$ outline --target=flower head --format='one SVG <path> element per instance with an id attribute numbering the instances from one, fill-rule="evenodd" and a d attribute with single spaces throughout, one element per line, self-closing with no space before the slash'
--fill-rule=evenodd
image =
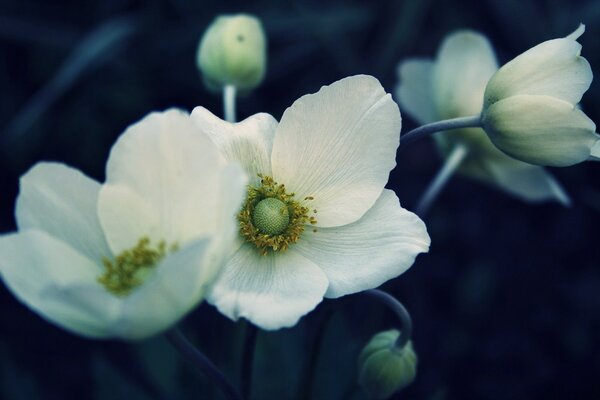
<path id="1" fill-rule="evenodd" d="M 384 189 L 390 170 L 394 167 L 401 122 L 398 107 L 374 77 L 353 76 L 324 87 L 317 93 L 303 96 L 284 112 L 280 124 L 268 114 L 257 114 L 237 124 L 222 121 L 200 106 L 191 113 L 199 126 L 212 127 L 208 132 L 227 159 L 240 161 L 251 178 L 246 199 L 238 215 L 240 230 L 239 241 L 209 296 L 209 301 L 231 319 L 243 317 L 265 329 L 276 329 L 293 325 L 325 297 L 338 297 L 375 287 L 400 274 L 410 267 L 417 254 L 428 250 L 429 240 L 424 224 L 417 216 L 403 209 L 392 191 Z"/>
<path id="2" fill-rule="evenodd" d="M 405 61 L 398 67 L 400 81 L 397 92 L 401 106 L 420 123 L 427 123 L 444 119 L 475 115 L 481 112 L 486 85 L 498 68 L 497 61 L 489 41 L 481 34 L 471 31 L 458 31 L 448 36 L 441 45 L 435 60 L 415 59 Z M 441 133 L 434 136 L 437 147 L 447 157 L 457 145 L 466 146 L 468 154 L 458 171 L 465 175 L 493 185 L 511 194 L 528 201 L 539 201 L 553 199 L 568 204 L 569 198 L 553 177 L 541 167 L 528 164 L 508 156 L 496 148 L 481 128 L 465 128 Z"/>
<path id="3" fill-rule="evenodd" d="M 176 109 L 161 113 L 153 113 L 128 128 L 113 147 L 106 167 L 106 183 L 100 184 L 74 169 L 59 163 L 39 163 L 22 177 L 16 208 L 17 232 L 0 237 L 0 272 L 8 288 L 25 304 L 48 320 L 68 330 L 89 337 L 143 338 L 167 329 L 200 301 L 216 276 L 224 259 L 223 252 L 230 247 L 235 233 L 235 221 L 232 217 L 244 194 L 245 177 L 239 166 L 227 164 L 212 143 L 190 120 L 189 115 Z"/>
<path id="4" fill-rule="evenodd" d="M 600 138 L 595 132 L 595 124 L 576 106 L 591 84 L 593 76 L 590 66 L 586 59 L 580 56 L 582 46 L 576 40 L 584 33 L 584 26 L 580 25 L 578 29 L 567 37 L 544 42 L 528 50 L 503 66 L 491 78 L 486 87 L 482 115 L 483 126 L 492 141 L 500 150 L 513 157 L 533 164 L 555 166 L 569 166 L 589 159 L 592 155 L 592 150 Z"/>

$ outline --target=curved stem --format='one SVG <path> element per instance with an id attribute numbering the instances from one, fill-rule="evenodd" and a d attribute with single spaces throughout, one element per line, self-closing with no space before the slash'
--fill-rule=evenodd
<path id="1" fill-rule="evenodd" d="M 235 102 L 236 98 L 236 87 L 232 85 L 225 85 L 223 88 L 223 96 L 224 116 L 226 121 L 231 122 L 236 122 L 236 106 Z"/>
<path id="2" fill-rule="evenodd" d="M 481 118 L 479 114 L 474 116 L 462 117 L 440 121 L 424 125 L 414 129 L 402 135 L 400 139 L 400 144 L 406 144 L 422 137 L 427 136 L 436 132 L 462 128 L 477 127 L 481 127 Z"/>
<path id="3" fill-rule="evenodd" d="M 256 341 L 258 330 L 256 327 L 249 322 L 247 322 L 246 326 L 243 350 L 241 374 L 241 385 L 242 397 L 249 400 L 251 393 L 252 376 L 254 356 L 256 345 Z"/>
<path id="4" fill-rule="evenodd" d="M 404 306 L 396 298 L 381 290 L 377 289 L 371 289 L 364 292 L 366 294 L 381 302 L 397 315 L 401 321 L 402 328 L 400 331 L 400 335 L 396 342 L 396 346 L 401 349 L 405 346 L 410 339 L 412 334 L 412 321 L 410 315 Z"/>
<path id="5" fill-rule="evenodd" d="M 195 347 L 188 340 L 179 329 L 174 328 L 166 333 L 166 337 L 177 350 L 192 364 L 216 384 L 228 400 L 242 400 L 236 389 L 231 384 L 220 370 L 216 367 L 214 363 Z"/>
<path id="6" fill-rule="evenodd" d="M 417 215 L 422 217 L 426 214 L 434 200 L 435 200 L 450 178 L 459 167 L 466 157 L 468 153 L 468 147 L 462 144 L 460 144 L 455 146 L 447 158 L 444 164 L 428 187 L 426 191 L 422 196 L 418 203 L 416 210 Z"/>

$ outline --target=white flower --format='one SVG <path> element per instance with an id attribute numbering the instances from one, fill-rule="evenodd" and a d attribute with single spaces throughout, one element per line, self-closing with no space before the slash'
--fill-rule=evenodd
<path id="1" fill-rule="evenodd" d="M 285 111 L 279 124 L 269 114 L 257 114 L 237 124 L 226 123 L 199 106 L 191 114 L 199 126 L 211 127 L 210 136 L 228 159 L 240 161 L 251 177 L 247 200 L 238 216 L 240 223 L 240 241 L 207 298 L 224 314 L 234 320 L 243 317 L 266 330 L 292 326 L 326 297 L 338 297 L 376 287 L 408 270 L 418 253 L 427 252 L 430 241 L 424 224 L 417 216 L 401 208 L 395 193 L 384 189 L 390 169 L 394 168 L 401 122 L 398 107 L 375 78 L 368 76 L 353 76 L 323 87 L 318 93 L 303 96 Z"/>
<path id="2" fill-rule="evenodd" d="M 592 154 L 592 150 L 600 138 L 595 132 L 595 124 L 576 106 L 591 84 L 593 76 L 590 66 L 586 59 L 580 56 L 582 46 L 575 40 L 584 33 L 584 26 L 580 25 L 578 29 L 567 37 L 544 42 L 530 49 L 506 64 L 492 76 L 485 90 L 485 99 L 482 115 L 483 126 L 493 143 L 501 150 L 513 157 L 534 164 L 556 166 L 569 166 L 589 159 L 600 154 Z M 593 153 L 600 153 L 599 149 L 595 149 Z"/>
<path id="3" fill-rule="evenodd" d="M 106 183 L 102 185 L 74 169 L 59 163 L 39 163 L 22 177 L 16 208 L 18 232 L 0 237 L 0 272 L 7 286 L 22 302 L 48 320 L 75 333 L 96 338 L 113 337 L 136 339 L 150 336 L 170 327 L 201 300 L 224 260 L 223 250 L 229 248 L 235 236 L 236 222 L 233 217 L 244 195 L 245 178 L 242 169 L 226 162 L 212 143 L 191 121 L 189 115 L 176 109 L 161 113 L 153 113 L 128 128 L 113 147 L 106 167 Z"/>
<path id="4" fill-rule="evenodd" d="M 498 69 L 497 62 L 491 46 L 485 37 L 473 31 L 459 31 L 448 36 L 440 47 L 435 61 L 424 59 L 414 59 L 403 62 L 398 69 L 400 81 L 397 91 L 397 96 L 402 107 L 420 123 L 424 124 L 440 120 L 480 114 L 483 104 L 483 97 L 486 85 L 490 78 Z M 569 204 L 569 198 L 554 178 L 541 167 L 528 164 L 511 158 L 496 148 L 481 128 L 466 128 L 439 133 L 434 136 L 437 147 L 447 157 L 457 145 L 467 146 L 468 154 L 458 171 L 465 175 L 493 185 L 517 197 L 527 201 L 540 201 L 554 199 L 564 204 Z"/>

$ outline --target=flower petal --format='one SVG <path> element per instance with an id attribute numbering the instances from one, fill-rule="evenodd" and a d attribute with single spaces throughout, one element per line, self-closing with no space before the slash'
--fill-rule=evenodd
<path id="1" fill-rule="evenodd" d="M 99 198 L 99 216 L 111 249 L 117 254 L 126 248 L 133 247 L 141 237 L 147 236 L 153 241 L 166 240 L 169 244 L 177 243 L 181 246 L 201 236 L 217 230 L 219 221 L 217 217 L 220 199 L 220 186 L 229 183 L 221 181 L 221 171 L 226 163 L 208 137 L 196 128 L 187 114 L 178 110 L 169 110 L 163 113 L 153 113 L 127 129 L 114 146 L 107 164 L 107 182 L 102 189 Z"/>
<path id="2" fill-rule="evenodd" d="M 359 220 L 346 226 L 331 228 L 321 228 L 315 232 L 311 231 L 305 232 L 301 240 L 296 244 L 294 249 L 320 267 L 329 278 L 329 287 L 325 297 L 338 297 L 377 287 L 390 279 L 397 277 L 410 267 L 419 253 L 428 251 L 430 240 L 424 223 L 418 216 L 402 208 L 394 191 L 384 190 L 381 196 L 370 210 Z"/>
<path id="3" fill-rule="evenodd" d="M 99 265 L 86 257 L 68 245 L 39 230 L 26 230 L 21 232 L 0 237 L 0 272 L 6 284 L 17 298 L 33 310 L 49 321 L 75 333 L 90 337 L 110 337 L 110 327 L 118 309 L 117 298 L 110 295 L 96 280 L 102 271 Z"/>
<path id="4" fill-rule="evenodd" d="M 397 69 L 398 73 L 399 83 L 396 89 L 396 97 L 403 110 L 413 117 L 418 123 L 423 124 L 433 122 L 439 119 L 436 107 L 433 100 L 432 73 L 433 67 L 433 61 L 428 59 L 409 59 L 402 62 Z"/>
<path id="5" fill-rule="evenodd" d="M 508 158 L 502 161 L 489 159 L 486 164 L 486 169 L 490 172 L 491 178 L 493 183 L 503 190 L 523 200 L 531 202 L 539 202 L 543 201 L 554 200 L 568 207 L 571 202 L 569 196 L 562 187 L 551 174 L 542 167 L 529 164 L 514 159 Z"/>
<path id="6" fill-rule="evenodd" d="M 20 184 L 20 192 L 17 200 L 15 213 L 18 226 L 20 230 L 31 229 L 41 230 L 71 246 L 94 261 L 99 262 L 102 258 L 111 254 L 97 216 L 97 206 L 100 184 L 84 175 L 79 171 L 61 164 L 44 162 L 37 164 L 21 177 Z"/>
<path id="7" fill-rule="evenodd" d="M 310 195 L 315 198 L 309 206 L 318 210 L 319 226 L 340 226 L 356 221 L 373 205 L 388 180 L 389 172 L 395 165 L 395 156 L 398 145 L 401 120 L 398 107 L 376 79 L 370 76 L 360 75 L 343 79 L 323 88 L 318 93 L 303 96 L 285 111 L 277 129 L 273 146 L 272 165 L 274 179 L 296 193 L 299 201 Z"/>
<path id="8" fill-rule="evenodd" d="M 490 78 L 498 68 L 496 58 L 492 47 L 486 37 L 473 31 L 458 31 L 445 39 L 439 51 L 432 72 L 432 83 L 435 103 L 438 113 L 438 119 L 444 119 L 475 115 L 481 112 L 485 88 Z"/>
<path id="9" fill-rule="evenodd" d="M 271 153 L 277 121 L 270 114 L 262 113 L 256 114 L 238 123 L 230 123 L 219 118 L 203 107 L 196 107 L 192 112 L 191 117 L 196 126 L 210 138 L 228 160 L 240 162 L 254 184 L 258 181 L 257 174 L 271 175 Z"/>
<path id="10" fill-rule="evenodd" d="M 485 91 L 485 101 L 486 107 L 501 99 L 511 96 L 522 94 L 535 95 L 546 95 L 558 98 L 572 104 L 577 104 L 589 87 L 594 77 L 590 66 L 586 59 L 580 56 L 582 46 L 575 40 L 578 35 L 568 37 L 546 41 L 528 50 L 506 64 L 492 77 Z M 582 34 L 581 27 L 575 33 Z"/>
<path id="11" fill-rule="evenodd" d="M 211 240 L 204 238 L 193 242 L 168 256 L 156 267 L 155 273 L 146 280 L 129 295 L 121 299 L 122 303 L 118 317 L 113 325 L 113 335 L 127 339 L 142 339 L 156 334 L 167 329 L 173 325 L 195 306 L 204 296 L 217 271 L 208 251 Z"/>
<path id="12" fill-rule="evenodd" d="M 234 320 L 244 317 L 263 329 L 272 330 L 295 325 L 301 317 L 315 308 L 322 300 L 328 284 L 326 275 L 314 264 L 293 250 L 261 256 L 253 245 L 245 244 L 240 248 L 223 269 L 209 294 L 208 301 L 216 306 L 220 312 Z"/>
<path id="13" fill-rule="evenodd" d="M 598 141 L 599 137 L 595 132 L 595 125 L 583 112 L 567 102 L 548 96 L 541 96 L 520 95 L 507 98 L 493 104 L 486 110 L 482 121 L 485 129 L 493 143 L 508 155 L 520 160 L 533 164 L 555 166 L 569 166 L 586 160 L 590 155 L 590 149 Z"/>

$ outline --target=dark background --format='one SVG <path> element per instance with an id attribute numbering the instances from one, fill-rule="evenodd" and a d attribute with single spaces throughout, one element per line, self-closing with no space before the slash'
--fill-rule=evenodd
<path id="1" fill-rule="evenodd" d="M 502 63 L 539 42 L 571 33 L 583 21 L 588 29 L 580 41 L 594 72 L 600 67 L 600 1 L 391 1 L 143 1 L 123 0 L 83 1 L 0 1 L 0 233 L 15 230 L 13 211 L 19 176 L 39 160 L 59 160 L 101 180 L 110 147 L 125 128 L 149 112 L 175 106 L 190 110 L 199 104 L 221 114 L 221 99 L 205 91 L 194 63 L 197 41 L 209 22 L 220 13 L 251 12 L 263 20 L 269 40 L 269 69 L 264 85 L 237 104 L 239 119 L 264 110 L 277 118 L 297 98 L 345 76 L 363 72 L 377 76 L 389 92 L 394 92 L 397 62 L 409 56 L 433 57 L 445 34 L 465 26 L 488 34 Z M 421 256 L 408 272 L 384 286 L 411 310 L 415 326 L 413 340 L 420 360 L 417 380 L 396 398 L 442 400 L 461 399 L 600 399 L 600 256 L 597 243 L 600 206 L 600 164 L 588 163 L 552 171 L 573 198 L 573 207 L 527 204 L 479 183 L 456 176 L 425 219 L 432 239 L 431 253 Z M 139 343 L 85 340 L 55 327 L 24 307 L 0 284 L 0 399 L 198 399 L 219 398 L 211 384 L 184 362 L 162 337 Z M 357 295 L 324 303 L 292 329 L 259 333 L 253 383 L 254 399 L 363 399 L 356 382 L 356 356 L 371 335 L 397 323 L 390 314 L 367 297 Z M 244 323 L 232 323 L 205 303 L 182 323 L 184 330 L 237 384 Z M 388 186 L 396 190 L 404 206 L 411 210 L 442 162 L 430 140 L 424 140 L 402 149 Z M 589 118 L 600 121 L 600 85 L 595 81 L 581 103 Z M 404 115 L 404 131 L 414 127 L 413 120 Z M 321 347 L 313 346 L 320 331 Z"/>

